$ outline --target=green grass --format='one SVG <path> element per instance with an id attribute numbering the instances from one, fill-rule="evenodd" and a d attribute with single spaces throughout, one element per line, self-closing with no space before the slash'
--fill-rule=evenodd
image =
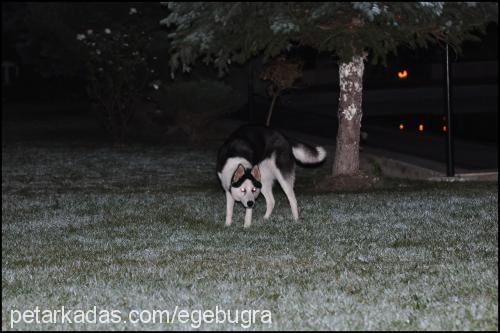
<path id="1" fill-rule="evenodd" d="M 112 310 L 173 310 L 176 305 L 182 309 L 270 310 L 272 315 L 272 325 L 257 322 L 249 329 L 294 330 L 329 329 L 338 330 L 498 330 L 498 187 L 496 183 L 441 183 L 389 181 L 379 189 L 358 193 L 314 193 L 311 184 L 330 171 L 330 161 L 316 169 L 297 169 L 297 192 L 301 220 L 294 222 L 287 202 L 279 187 L 275 187 L 276 207 L 270 221 L 263 222 L 265 206 L 263 197 L 258 200 L 251 229 L 243 229 L 243 207 L 236 206 L 233 226 L 224 228 L 225 198 L 215 174 L 215 148 L 161 147 L 132 146 L 123 148 L 70 146 L 52 143 L 28 145 L 20 143 L 4 146 L 2 156 L 2 329 L 10 330 L 10 310 L 57 309 L 62 308 L 88 310 L 94 308 Z M 194 329 L 190 324 L 59 324 L 54 325 L 16 324 L 13 329 L 101 329 L 112 330 L 135 329 Z M 202 324 L 201 329 L 243 329 L 241 324 Z"/>

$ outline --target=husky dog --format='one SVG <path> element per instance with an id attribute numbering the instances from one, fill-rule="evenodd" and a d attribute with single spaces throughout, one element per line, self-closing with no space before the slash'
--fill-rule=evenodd
<path id="1" fill-rule="evenodd" d="M 261 192 L 266 200 L 266 211 L 264 219 L 268 219 L 272 213 L 275 203 L 272 191 L 274 180 L 278 181 L 289 201 L 294 219 L 298 220 L 298 211 L 297 202 L 293 188 L 295 179 L 295 160 L 305 164 L 312 164 L 322 162 L 326 156 L 326 150 L 320 146 L 315 147 L 287 138 L 279 132 L 268 128 L 251 125 L 245 125 L 236 130 L 226 141 L 219 150 L 217 162 L 217 174 L 226 193 L 227 209 L 225 225 L 229 226 L 232 222 L 233 207 L 235 201 L 241 202 L 246 209 L 244 227 L 250 227 L 252 216 L 252 209 L 258 196 Z"/>

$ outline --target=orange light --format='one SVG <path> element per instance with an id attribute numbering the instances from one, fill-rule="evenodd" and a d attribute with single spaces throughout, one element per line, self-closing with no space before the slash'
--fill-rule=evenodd
<path id="1" fill-rule="evenodd" d="M 442 129 L 445 133 L 447 131 L 447 127 L 445 124 L 442 128 Z"/>
<path id="2" fill-rule="evenodd" d="M 421 133 L 422 132 L 424 131 L 424 125 L 423 124 L 419 124 L 418 129 Z"/>
<path id="3" fill-rule="evenodd" d="M 399 126 L 399 129 L 402 130 L 404 129 L 404 125 L 402 122 Z"/>
<path id="4" fill-rule="evenodd" d="M 406 79 L 408 77 L 408 73 L 407 70 L 402 70 L 404 71 L 399 71 L 398 74 L 399 79 Z"/>

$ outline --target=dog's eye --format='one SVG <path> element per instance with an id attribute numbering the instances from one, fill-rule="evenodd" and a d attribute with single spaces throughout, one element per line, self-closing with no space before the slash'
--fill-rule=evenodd
<path id="1" fill-rule="evenodd" d="M 256 192 L 257 189 L 254 187 L 254 189 L 253 187 L 251 191 L 253 192 Z"/>
<path id="2" fill-rule="evenodd" d="M 246 188 L 240 188 L 240 191 L 244 193 L 246 192 Z"/>

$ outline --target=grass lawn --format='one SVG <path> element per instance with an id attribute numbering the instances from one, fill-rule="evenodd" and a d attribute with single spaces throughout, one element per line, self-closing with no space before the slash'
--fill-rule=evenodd
<path id="1" fill-rule="evenodd" d="M 286 199 L 279 186 L 275 187 L 276 207 L 270 221 L 264 222 L 265 203 L 263 197 L 257 201 L 252 228 L 243 229 L 244 209 L 236 205 L 233 226 L 224 228 L 225 198 L 215 174 L 215 148 L 129 146 L 121 148 L 50 143 L 14 143 L 2 148 L 2 329 L 11 330 L 11 310 L 48 310 L 67 309 L 120 311 L 123 321 L 116 324 L 37 324 L 17 323 L 13 329 L 95 329 L 118 330 L 194 329 L 192 322 L 130 324 L 125 315 L 132 310 L 209 310 L 270 310 L 272 324 L 261 323 L 259 315 L 249 329 L 292 330 L 330 329 L 335 330 L 498 330 L 498 183 L 434 183 L 390 181 L 382 188 L 360 193 L 315 193 L 310 186 L 330 170 L 331 160 L 318 169 L 297 169 L 297 193 L 301 220 L 294 222 Z M 238 324 L 202 324 L 201 329 L 244 329 L 242 319 Z"/>

